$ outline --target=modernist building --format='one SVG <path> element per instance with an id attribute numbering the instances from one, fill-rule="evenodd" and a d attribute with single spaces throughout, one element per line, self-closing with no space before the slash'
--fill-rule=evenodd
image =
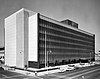
<path id="1" fill-rule="evenodd" d="M 39 68 L 44 67 L 48 65 L 47 63 L 49 63 L 49 65 L 53 65 L 51 64 L 57 65 L 60 63 L 65 61 L 66 62 L 77 61 L 80 59 L 86 59 L 95 60 L 95 35 L 85 31 L 78 29 L 78 24 L 69 20 L 65 20 L 60 22 L 45 16 L 39 13 L 35 13 L 29 10 L 23 9 L 20 10 L 11 15 L 6 18 L 5 19 L 5 64 L 9 65 L 10 66 L 14 66 L 23 68 L 27 66 L 30 67 L 35 67 Z"/>

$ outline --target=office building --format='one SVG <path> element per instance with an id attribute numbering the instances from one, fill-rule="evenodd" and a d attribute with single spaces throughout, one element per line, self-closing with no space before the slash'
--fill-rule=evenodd
<path id="1" fill-rule="evenodd" d="M 85 31 L 78 29 L 78 24 L 74 22 L 71 21 L 71 25 L 66 23 L 67 22 L 63 21 L 60 22 L 45 16 L 39 13 L 35 13 L 32 11 L 26 9 L 22 9 L 18 11 L 11 15 L 6 18 L 5 19 L 5 64 L 9 65 L 10 66 L 15 66 L 20 68 L 29 67 L 38 68 L 55 65 L 63 64 L 63 62 L 67 62 L 66 63 L 74 61 L 78 61 L 81 59 L 92 60 L 90 61 L 95 60 L 95 35 Z"/>

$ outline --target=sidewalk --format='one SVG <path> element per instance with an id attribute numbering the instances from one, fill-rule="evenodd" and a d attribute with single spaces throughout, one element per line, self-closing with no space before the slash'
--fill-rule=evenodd
<path id="1" fill-rule="evenodd" d="M 54 73 L 60 72 L 60 67 L 64 67 L 68 65 L 60 65 L 58 66 L 49 67 L 38 69 L 32 68 L 28 68 L 27 71 L 33 72 L 38 75 L 44 75 Z"/>
<path id="2" fill-rule="evenodd" d="M 67 65 L 59 65 L 61 66 L 56 66 L 43 68 L 39 69 L 33 68 L 27 68 L 27 70 L 19 68 L 11 69 L 9 69 L 13 72 L 15 72 L 23 74 L 29 76 L 39 76 L 48 74 L 60 72 L 60 67 L 65 67 Z M 7 70 L 9 70 L 8 68 Z"/>
<path id="3" fill-rule="evenodd" d="M 20 69 L 10 70 L 13 72 L 21 73 L 21 74 L 29 76 L 36 76 L 47 75 L 48 74 L 60 72 L 59 67 L 62 67 L 60 66 L 57 66 L 53 67 L 48 67 L 39 69 L 33 68 L 27 68 L 27 70 L 22 69 L 24 70 Z"/>
<path id="4" fill-rule="evenodd" d="M 56 66 L 43 68 L 40 69 L 32 68 L 23 69 L 19 68 L 15 68 L 15 70 L 11 69 L 12 72 L 15 72 L 23 74 L 29 76 L 39 76 L 53 73 L 61 72 L 60 69 L 60 67 L 64 67 L 63 68 L 67 66 L 68 65 L 59 65 L 61 66 Z M 9 70 L 9 69 L 8 68 L 8 70 Z"/>

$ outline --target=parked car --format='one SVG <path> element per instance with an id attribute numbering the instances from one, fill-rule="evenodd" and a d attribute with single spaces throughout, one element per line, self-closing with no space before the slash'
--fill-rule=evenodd
<path id="1" fill-rule="evenodd" d="M 60 67 L 60 72 L 70 71 L 75 69 L 75 67 L 71 65 L 67 65 L 63 67 Z"/>
<path id="2" fill-rule="evenodd" d="M 4 64 L 4 58 L 2 58 L 4 57 L 0 58 L 0 64 Z"/>
<path id="3" fill-rule="evenodd" d="M 90 64 L 81 63 L 79 64 L 83 67 L 86 67 Z"/>
<path id="4" fill-rule="evenodd" d="M 91 65 L 89 66 L 92 66 L 97 65 L 93 62 L 89 64 Z"/>
<path id="5" fill-rule="evenodd" d="M 68 65 L 68 70 L 74 70 L 75 68 L 75 66 L 73 65 Z"/>
<path id="6" fill-rule="evenodd" d="M 65 72 L 67 69 L 67 67 L 60 67 L 60 72 Z"/>
<path id="7" fill-rule="evenodd" d="M 4 70 L 4 68 L 2 67 L 0 67 L 0 71 Z"/>
<path id="8" fill-rule="evenodd" d="M 92 65 L 89 63 L 84 63 L 86 64 L 83 66 L 87 67 Z"/>
<path id="9" fill-rule="evenodd" d="M 77 69 L 82 67 L 84 66 L 79 63 L 75 63 L 77 64 L 74 64 L 75 68 Z"/>

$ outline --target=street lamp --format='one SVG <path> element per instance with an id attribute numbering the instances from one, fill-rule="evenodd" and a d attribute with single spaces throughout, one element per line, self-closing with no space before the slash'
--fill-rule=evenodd
<path id="1" fill-rule="evenodd" d="M 49 61 L 48 63 L 49 58 L 49 54 L 53 51 L 49 50 L 51 51 L 47 51 L 47 68 L 49 65 Z"/>
<path id="2" fill-rule="evenodd" d="M 92 59 L 92 53 L 94 52 L 90 51 L 90 64 Z"/>
<path id="3" fill-rule="evenodd" d="M 91 61 L 91 51 L 90 53 L 90 63 Z"/>
<path id="4" fill-rule="evenodd" d="M 47 66 L 47 62 L 46 51 L 46 30 L 45 32 L 45 69 Z"/>
<path id="5" fill-rule="evenodd" d="M 49 54 L 51 53 L 51 49 L 50 51 L 47 51 L 47 73 L 48 75 L 48 70 L 49 64 L 48 59 L 49 61 Z"/>
<path id="6" fill-rule="evenodd" d="M 50 50 L 48 52 L 46 47 L 47 47 L 46 43 L 47 39 L 46 30 L 45 31 L 45 68 L 48 67 L 48 59 L 49 61 L 48 57 L 48 53 L 49 53 L 53 52 Z"/>
<path id="7" fill-rule="evenodd" d="M 49 53 L 53 52 L 51 50 L 47 51 L 47 50 L 46 46 L 47 48 L 46 41 L 47 41 L 46 30 L 45 31 L 45 69 L 47 66 L 48 67 L 48 64 L 49 63 L 48 60 L 49 60 L 48 57 L 48 53 Z M 47 68 L 47 70 L 48 72 L 48 70 L 49 69 Z"/>

